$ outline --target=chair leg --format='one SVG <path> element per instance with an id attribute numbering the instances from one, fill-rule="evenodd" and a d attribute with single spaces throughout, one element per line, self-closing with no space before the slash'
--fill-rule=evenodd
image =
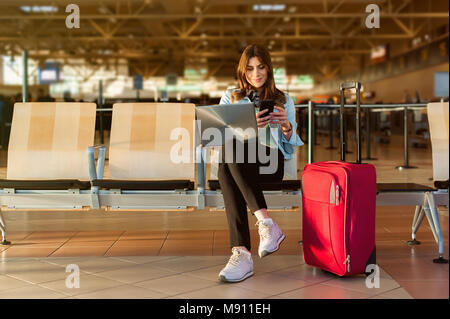
<path id="1" fill-rule="evenodd" d="M 415 214 L 413 219 L 412 228 L 412 240 L 410 241 L 408 241 L 408 245 L 419 245 L 422 243 L 421 242 L 416 240 L 416 234 L 423 220 L 425 213 L 424 214 L 423 206 L 416 206 Z"/>
<path id="2" fill-rule="evenodd" d="M 439 248 L 439 258 L 433 260 L 434 263 L 448 263 L 448 259 L 444 259 L 444 255 L 443 238 L 440 224 L 439 219 L 438 211 L 434 201 L 433 192 L 426 192 L 425 195 L 427 202 L 427 206 L 424 208 L 427 215 L 428 220 L 434 236 Z"/>
<path id="3" fill-rule="evenodd" d="M 1 240 L 0 245 L 9 245 L 12 243 L 6 240 L 6 228 L 5 223 L 2 217 L 1 210 L 0 213 L 0 230 L 2 234 L 2 242 Z"/>
<path id="4" fill-rule="evenodd" d="M 91 204 L 93 209 L 100 209 L 99 196 L 99 192 L 98 187 L 93 186 L 91 189 L 91 200 L 92 204 Z"/>

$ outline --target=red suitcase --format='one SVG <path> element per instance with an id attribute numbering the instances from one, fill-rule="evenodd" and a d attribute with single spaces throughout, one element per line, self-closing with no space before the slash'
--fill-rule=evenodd
<path id="1" fill-rule="evenodd" d="M 302 186 L 303 254 L 305 262 L 309 265 L 317 267 L 340 276 L 347 276 L 364 273 L 368 274 L 372 272 L 366 269 L 367 265 L 376 263 L 375 234 L 376 184 L 376 174 L 375 167 L 370 164 L 361 164 L 360 129 L 360 90 L 361 84 L 357 82 L 343 83 L 340 87 L 341 95 L 340 120 L 341 124 L 341 161 L 329 161 L 307 164 L 301 176 Z M 346 143 L 344 121 L 344 89 L 355 88 L 357 99 L 356 131 L 357 143 L 357 163 L 345 163 Z"/>

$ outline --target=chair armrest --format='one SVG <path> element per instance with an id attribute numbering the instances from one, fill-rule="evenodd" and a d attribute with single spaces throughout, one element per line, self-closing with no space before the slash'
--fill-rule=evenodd
<path id="1" fill-rule="evenodd" d="M 197 181 L 198 189 L 200 193 L 204 193 L 205 186 L 206 164 L 204 160 L 204 156 L 205 148 L 204 149 L 201 145 L 197 145 L 196 148 L 195 160 L 197 168 Z"/>
<path id="2" fill-rule="evenodd" d="M 90 180 L 91 182 L 96 179 L 101 179 L 103 178 L 105 159 L 106 149 L 104 145 L 95 145 L 93 146 L 89 146 L 87 149 L 88 160 L 89 172 Z M 95 159 L 95 149 L 98 149 L 98 155 L 97 164 L 96 166 Z"/>

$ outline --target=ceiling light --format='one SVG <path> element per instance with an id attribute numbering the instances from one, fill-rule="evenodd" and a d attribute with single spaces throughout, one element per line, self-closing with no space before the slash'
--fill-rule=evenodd
<path id="1" fill-rule="evenodd" d="M 54 6 L 38 6 L 34 5 L 36 6 L 20 6 L 20 9 L 24 12 L 33 12 L 37 13 L 46 12 L 44 13 L 51 12 L 56 12 L 58 11 L 58 7 Z"/>
<path id="2" fill-rule="evenodd" d="M 257 4 L 253 5 L 253 10 L 256 11 L 284 11 L 286 7 L 286 5 L 284 4 Z"/>
<path id="3" fill-rule="evenodd" d="M 111 11 L 107 8 L 103 6 L 99 7 L 98 6 L 98 11 L 102 14 L 109 14 L 110 12 Z"/>

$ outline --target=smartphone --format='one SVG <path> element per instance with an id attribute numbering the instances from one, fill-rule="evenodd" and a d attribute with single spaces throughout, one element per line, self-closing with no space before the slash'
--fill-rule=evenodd
<path id="1" fill-rule="evenodd" d="M 259 110 L 260 112 L 264 110 L 265 109 L 267 109 L 270 110 L 263 115 L 266 116 L 274 111 L 274 107 L 275 103 L 273 100 L 264 100 L 262 101 L 261 101 Z"/>

